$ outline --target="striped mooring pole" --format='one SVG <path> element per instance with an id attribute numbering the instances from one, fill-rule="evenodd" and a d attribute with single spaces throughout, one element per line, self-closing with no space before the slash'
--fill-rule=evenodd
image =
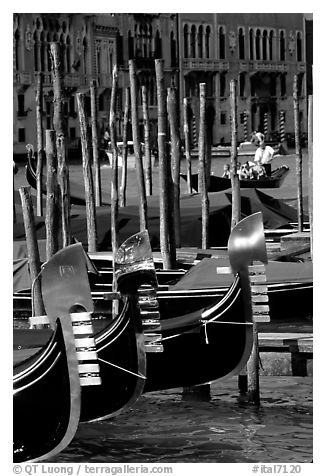
<path id="1" fill-rule="evenodd" d="M 196 119 L 194 115 L 192 118 L 192 135 L 193 145 L 197 145 L 197 134 Z"/>
<path id="2" fill-rule="evenodd" d="M 244 141 L 247 142 L 248 140 L 248 112 L 246 111 L 242 114 L 244 114 L 243 119 L 243 127 Z"/>
<path id="3" fill-rule="evenodd" d="M 279 122 L 280 138 L 280 142 L 283 144 L 285 141 L 285 113 L 284 111 L 280 111 L 279 114 Z"/>
<path id="4" fill-rule="evenodd" d="M 263 132 L 265 137 L 265 139 L 268 133 L 268 113 L 264 113 L 264 126 L 263 126 L 264 128 Z"/>

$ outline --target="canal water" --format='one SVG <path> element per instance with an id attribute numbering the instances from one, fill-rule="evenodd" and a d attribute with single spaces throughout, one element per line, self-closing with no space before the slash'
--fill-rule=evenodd
<path id="1" fill-rule="evenodd" d="M 261 377 L 261 406 L 258 408 L 238 402 L 237 378 L 233 377 L 211 385 L 211 401 L 183 401 L 181 388 L 143 395 L 132 410 L 104 422 L 81 424 L 75 438 L 67 449 L 50 461 L 61 463 L 219 463 L 309 463 L 313 460 L 312 391 L 312 377 Z"/>

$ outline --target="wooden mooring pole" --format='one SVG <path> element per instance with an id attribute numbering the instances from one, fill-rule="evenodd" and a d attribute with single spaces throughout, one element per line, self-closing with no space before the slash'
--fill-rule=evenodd
<path id="1" fill-rule="evenodd" d="M 43 126 L 43 118 L 42 120 L 43 112 L 43 73 L 39 72 L 37 75 L 36 103 L 36 118 L 37 140 L 37 158 L 36 179 L 37 201 L 37 216 L 43 216 L 42 188 L 43 186 L 42 182 L 44 158 L 45 154 L 44 149 Z"/>
<path id="2" fill-rule="evenodd" d="M 178 117 L 178 105 L 176 88 L 168 88 L 167 101 L 167 108 L 171 137 L 171 154 L 172 176 L 173 198 L 173 205 L 174 209 L 173 213 L 174 223 L 173 223 L 175 235 L 175 247 L 181 247 L 181 233 L 180 226 L 181 228 L 180 205 L 180 172 L 181 150 L 181 145 L 179 124 Z"/>
<path id="3" fill-rule="evenodd" d="M 57 203 L 58 197 L 57 168 L 56 145 L 55 130 L 46 130 L 45 140 L 47 167 L 47 175 L 46 188 L 47 192 L 46 199 L 46 213 L 45 217 L 46 237 L 46 256 L 47 262 L 58 250 L 58 231 L 59 226 L 58 205 Z"/>
<path id="4" fill-rule="evenodd" d="M 90 159 L 89 141 L 88 134 L 87 121 L 85 111 L 85 95 L 82 93 L 77 93 L 77 101 L 79 118 L 81 143 L 82 147 L 82 154 L 83 172 L 85 193 L 86 211 L 87 226 L 88 246 L 88 252 L 94 252 L 97 250 L 97 238 L 96 215 L 94 195 L 93 180 Z"/>
<path id="5" fill-rule="evenodd" d="M 158 128 L 158 143 L 159 165 L 160 221 L 160 245 L 164 269 L 173 269 L 176 259 L 176 253 L 174 244 L 171 235 L 174 231 L 170 229 L 170 220 L 173 215 L 173 211 L 170 206 L 170 167 L 168 161 L 166 147 L 167 119 L 166 92 L 164 86 L 164 60 L 160 59 L 155 59 L 155 67 L 157 87 Z"/>
<path id="6" fill-rule="evenodd" d="M 125 90 L 125 102 L 123 124 L 123 135 L 122 158 L 122 166 L 120 187 L 119 196 L 119 203 L 121 207 L 126 207 L 126 200 L 127 178 L 127 160 L 128 152 L 127 139 L 128 125 L 130 117 L 130 89 L 128 86 Z"/>
<path id="7" fill-rule="evenodd" d="M 22 204 L 22 208 L 24 223 L 27 248 L 29 264 L 29 268 L 32 285 L 32 304 L 33 316 L 40 316 L 45 314 L 41 290 L 40 281 L 38 278 L 41 270 L 41 266 L 38 247 L 32 199 L 30 192 L 30 187 L 20 187 L 19 190 Z"/>
<path id="8" fill-rule="evenodd" d="M 63 61 L 61 47 L 60 43 L 50 43 L 50 49 L 52 61 L 53 100 L 54 109 L 53 116 L 53 123 L 56 134 L 56 145 L 58 168 L 58 181 L 60 193 L 60 207 L 61 217 L 62 239 L 62 247 L 69 245 L 71 241 L 70 224 L 70 200 L 69 177 L 69 171 L 67 163 L 66 150 L 66 139 L 65 141 L 66 128 L 64 112 L 64 89 L 63 66 Z"/>
<path id="9" fill-rule="evenodd" d="M 206 157 L 206 88 L 206 84 L 201 82 L 199 86 L 200 90 L 200 107 L 199 130 L 199 158 L 198 165 L 199 169 L 198 171 L 199 189 L 201 194 L 202 210 L 202 248 L 207 250 L 208 246 L 209 226 L 209 205 L 207 177 L 206 168 L 207 168 Z"/>
<path id="10" fill-rule="evenodd" d="M 297 188 L 297 203 L 298 225 L 298 231 L 301 232 L 303 231 L 303 209 L 302 186 L 302 153 L 300 139 L 300 118 L 299 109 L 298 86 L 298 75 L 295 73 L 293 81 L 293 95 L 294 117 L 295 144 L 296 158 L 296 166 Z"/>
<path id="11" fill-rule="evenodd" d="M 240 221 L 241 217 L 241 200 L 240 189 L 239 176 L 237 172 L 238 168 L 237 147 L 237 111 L 236 88 L 236 80 L 232 79 L 230 83 L 230 98 L 231 120 L 231 155 L 230 159 L 231 165 L 230 169 L 231 175 L 232 199 L 232 207 L 231 230 L 232 230 L 236 224 Z"/>
<path id="12" fill-rule="evenodd" d="M 117 283 L 115 269 L 116 257 L 119 245 L 118 240 L 118 213 L 119 209 L 118 194 L 118 160 L 116 130 L 116 108 L 117 96 L 118 74 L 117 64 L 114 64 L 112 74 L 112 84 L 110 105 L 109 124 L 111 140 L 112 156 L 111 187 L 111 232 L 112 254 L 112 266 L 113 270 L 112 287 L 113 292 L 117 292 Z M 118 300 L 114 299 L 112 302 L 112 316 L 115 317 L 118 315 Z"/>
<path id="13" fill-rule="evenodd" d="M 131 95 L 131 108 L 132 126 L 134 149 L 135 161 L 137 178 L 139 193 L 139 207 L 140 229 L 142 231 L 148 228 L 147 220 L 147 204 L 144 175 L 142 159 L 142 153 L 140 143 L 138 113 L 138 103 L 137 98 L 138 96 L 135 64 L 134 60 L 129 60 L 130 89 Z"/>
<path id="14" fill-rule="evenodd" d="M 308 188 L 309 192 L 308 191 L 309 203 L 309 211 L 310 233 L 310 251 L 312 261 L 313 259 L 313 96 L 309 94 L 308 101 L 308 176 L 309 184 Z"/>
<path id="15" fill-rule="evenodd" d="M 146 86 L 143 85 L 141 88 L 142 96 L 143 123 L 144 125 L 144 148 L 145 146 L 144 157 L 145 181 L 146 195 L 148 196 L 152 195 L 152 165 L 151 161 L 150 140 L 149 115 L 148 110 L 147 91 Z"/>
<path id="16" fill-rule="evenodd" d="M 191 160 L 190 145 L 190 133 L 189 126 L 188 107 L 188 103 L 187 98 L 183 98 L 183 108 L 184 130 L 185 150 L 186 160 L 186 164 L 187 186 L 187 191 L 190 195 L 192 192 L 191 180 L 192 170 Z"/>
<path id="17" fill-rule="evenodd" d="M 96 80 L 92 79 L 90 82 L 91 111 L 91 119 L 92 141 L 92 145 L 93 163 L 95 183 L 95 206 L 99 207 L 102 203 L 101 182 L 101 172 L 99 160 L 98 145 L 98 137 L 97 114 L 97 89 Z"/>

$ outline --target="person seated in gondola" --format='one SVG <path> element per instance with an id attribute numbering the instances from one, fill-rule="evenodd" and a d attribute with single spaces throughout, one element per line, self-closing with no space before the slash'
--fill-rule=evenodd
<path id="1" fill-rule="evenodd" d="M 256 163 L 256 164 L 251 167 L 250 166 L 249 177 L 251 179 L 260 179 L 266 177 L 266 171 L 263 165 Z"/>
<path id="2" fill-rule="evenodd" d="M 240 168 L 239 179 L 241 180 L 245 179 L 249 179 L 250 177 L 250 166 L 248 161 L 243 164 L 242 164 Z"/>
<path id="3" fill-rule="evenodd" d="M 230 166 L 229 164 L 225 164 L 223 168 L 223 173 L 222 178 L 225 178 L 230 179 Z"/>

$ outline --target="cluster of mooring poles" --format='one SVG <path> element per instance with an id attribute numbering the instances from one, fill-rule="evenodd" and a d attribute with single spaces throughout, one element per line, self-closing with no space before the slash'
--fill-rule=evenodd
<path id="1" fill-rule="evenodd" d="M 41 72 L 37 77 L 36 103 L 37 139 L 37 164 L 36 173 L 37 195 L 36 216 L 43 216 L 42 191 L 46 189 L 45 223 L 46 227 L 46 260 L 50 259 L 55 252 L 71 243 L 69 169 L 67 161 L 66 128 L 64 117 L 64 101 L 62 60 L 59 42 L 50 44 L 54 101 L 53 130 L 45 130 L 45 146 L 43 139 L 42 113 L 43 79 Z M 178 92 L 175 87 L 164 88 L 164 61 L 156 58 L 155 67 L 157 90 L 158 152 L 160 223 L 160 247 L 165 270 L 176 266 L 176 248 L 181 247 L 180 218 L 180 182 L 181 142 L 178 106 Z M 137 77 L 134 60 L 129 60 L 130 87 L 125 88 L 123 124 L 122 168 L 120 190 L 118 186 L 118 159 L 116 126 L 118 71 L 117 66 L 113 67 L 109 122 L 112 157 L 111 194 L 111 233 L 114 271 L 116 253 L 119 245 L 117 222 L 120 207 L 126 206 L 127 176 L 127 126 L 131 116 L 136 171 L 139 193 L 139 222 L 140 230 L 146 229 L 148 224 L 147 207 L 147 196 L 152 195 L 152 164 L 150 146 L 147 94 L 146 86 L 142 86 L 141 91 L 144 132 L 144 161 L 139 132 Z M 77 93 L 77 100 L 82 150 L 82 161 L 85 193 L 88 251 L 95 252 L 97 248 L 96 208 L 102 205 L 101 177 L 98 151 L 97 98 L 96 80 L 91 80 L 90 85 L 91 107 L 91 119 L 86 116 L 84 93 Z M 199 130 L 198 138 L 199 158 L 198 164 L 199 190 L 202 200 L 202 249 L 209 248 L 209 196 L 208 192 L 211 167 L 211 137 L 207 134 L 206 121 L 206 83 L 199 83 L 200 97 Z M 20 187 L 20 192 L 31 276 L 33 281 L 33 315 L 43 315 L 44 311 L 38 279 L 41 268 L 30 187 Z M 230 81 L 231 139 L 231 154 L 230 161 L 232 196 L 231 229 L 237 224 L 241 217 L 241 200 L 237 153 L 238 134 L 236 89 L 237 83 L 234 79 Z M 239 378 L 239 392 L 246 393 L 248 401 L 259 404 L 259 363 L 257 323 L 253 322 L 254 338 L 253 350 L 246 370 Z M 297 76 L 295 76 L 293 87 L 297 182 L 298 220 L 299 231 L 303 230 L 302 191 L 302 159 L 298 102 Z M 188 102 L 183 98 L 183 125 L 187 181 L 187 192 L 191 194 L 191 162 L 190 135 L 191 127 L 197 138 L 196 121 L 191 122 L 188 116 Z M 312 98 L 310 95 L 308 130 L 310 184 L 312 184 Z M 209 396 L 209 384 L 195 388 L 194 392 Z M 247 111 L 244 115 L 243 128 L 245 141 L 248 137 L 248 116 Z M 284 113 L 280 113 L 281 142 L 285 142 L 284 127 Z M 312 228 L 312 185 L 310 185 L 309 196 L 310 223 Z M 42 183 L 42 174 L 46 159 L 46 184 Z M 89 119 L 91 123 L 91 139 L 88 126 Z M 29 147 L 28 154 L 33 155 L 33 148 Z M 267 117 L 264 118 L 264 130 L 267 125 Z M 113 292 L 117 283 L 113 282 Z"/>

